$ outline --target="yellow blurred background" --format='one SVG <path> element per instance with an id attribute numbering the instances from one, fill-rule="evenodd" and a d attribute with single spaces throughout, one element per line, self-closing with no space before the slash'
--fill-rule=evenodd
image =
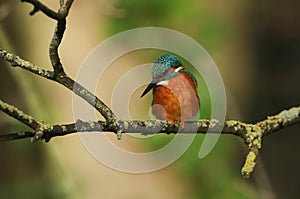
<path id="1" fill-rule="evenodd" d="M 222 0 L 201 2 L 194 0 L 179 1 L 143 0 L 88 0 L 75 1 L 67 19 L 67 28 L 59 52 L 65 70 L 71 77 L 75 77 L 81 64 L 90 52 L 97 44 L 115 34 L 132 28 L 149 26 L 170 28 L 183 33 L 193 38 L 207 50 L 219 68 L 225 84 L 228 104 L 227 118 L 253 123 L 282 110 L 299 104 L 300 100 L 299 86 L 300 82 L 300 29 L 299 14 L 300 2 L 295 0 L 285 1 L 266 1 L 258 2 L 250 1 Z M 293 126 L 265 138 L 256 169 L 250 179 L 243 179 L 240 172 L 246 153 L 246 146 L 235 136 L 222 136 L 211 153 L 203 159 L 198 158 L 199 144 L 204 136 L 199 135 L 186 153 L 175 163 L 161 170 L 144 174 L 135 174 L 123 173 L 104 166 L 92 157 L 83 146 L 77 134 L 54 138 L 47 144 L 42 142 L 32 143 L 28 140 L 22 140 L 0 143 L 0 198 L 126 198 L 172 198 L 176 199 L 187 198 L 243 198 L 248 199 L 298 198 L 300 179 L 297 134 L 300 126 Z M 58 84 L 35 76 L 18 68 L 13 68 L 1 60 L 0 65 L 0 95 L 1 99 L 18 107 L 37 118 L 49 123 L 73 123 L 71 92 Z M 51 69 L 48 54 L 48 48 L 56 23 L 39 12 L 32 16 L 28 16 L 33 6 L 19 1 L 0 0 L 0 47 L 9 50 L 37 65 Z M 111 90 L 118 77 L 142 61 L 156 59 L 146 51 L 134 53 L 122 59 L 103 81 L 107 86 L 96 94 L 110 106 Z M 0 133 L 15 132 L 27 128 L 0 112 Z M 125 136 L 120 145 L 135 150 L 147 150 L 158 143 L 141 145 Z M 58 10 L 58 1 L 44 0 L 53 9 Z M 166 139 L 166 135 L 156 135 L 155 140 Z M 143 106 L 150 106 L 150 95 L 148 100 Z M 137 110 L 131 103 L 133 112 Z"/>

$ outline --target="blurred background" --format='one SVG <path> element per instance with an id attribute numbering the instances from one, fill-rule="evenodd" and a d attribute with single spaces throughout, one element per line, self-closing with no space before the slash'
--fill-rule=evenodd
<path id="1" fill-rule="evenodd" d="M 299 85 L 300 63 L 300 2 L 296 0 L 281 1 L 277 0 L 252 1 L 222 0 L 201 2 L 194 0 L 179 1 L 141 0 L 88 0 L 74 2 L 67 21 L 67 29 L 60 50 L 60 56 L 67 72 L 70 76 L 75 77 L 80 65 L 89 53 L 98 43 L 115 34 L 135 27 L 153 26 L 169 28 L 179 31 L 195 39 L 207 50 L 219 68 L 225 84 L 228 104 L 227 118 L 252 123 L 291 107 L 299 105 L 300 99 Z M 233 136 L 222 136 L 211 153 L 203 159 L 198 159 L 199 144 L 204 136 L 199 135 L 186 153 L 175 163 L 161 170 L 145 174 L 129 174 L 113 170 L 101 164 L 88 153 L 80 141 L 79 136 L 75 134 L 53 139 L 50 143 L 39 142 L 31 144 L 29 139 L 0 143 L 0 198 L 117 198 L 240 198 L 251 199 L 300 198 L 300 161 L 297 154 L 300 149 L 298 142 L 300 126 L 295 125 L 265 138 L 254 173 L 250 179 L 243 179 L 240 174 L 247 150 L 241 140 Z M 58 84 L 35 76 L 18 68 L 10 67 L 0 59 L 0 99 L 18 107 L 37 118 L 50 123 L 73 123 L 72 108 L 72 96 L 70 92 Z M 0 47 L 11 51 L 35 64 L 50 69 L 48 54 L 48 47 L 56 22 L 39 13 L 31 17 L 28 13 L 33 9 L 31 5 L 17 1 L 0 0 Z M 140 63 L 153 60 L 157 52 L 135 52 L 123 58 L 111 73 L 113 81 L 104 80 L 108 86 L 97 95 L 109 104 L 111 91 L 118 76 Z M 126 137 L 121 141 L 121 145 L 136 150 L 148 150 L 159 145 L 160 140 L 166 141 L 171 137 L 159 135 L 147 144 L 139 144 L 136 140 Z M 0 133 L 14 132 L 26 129 L 23 125 L 0 112 Z M 58 1 L 44 0 L 46 4 L 57 11 Z M 139 108 L 149 106 L 151 97 L 149 96 Z M 141 110 L 131 106 L 132 110 Z"/>

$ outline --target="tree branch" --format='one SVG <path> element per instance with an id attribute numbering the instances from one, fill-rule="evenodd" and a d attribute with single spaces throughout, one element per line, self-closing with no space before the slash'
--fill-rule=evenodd
<path id="1" fill-rule="evenodd" d="M 65 73 L 59 57 L 58 49 L 60 45 L 65 31 L 66 23 L 66 17 L 67 17 L 72 4 L 74 0 L 67 0 L 64 4 L 64 1 L 60 1 L 60 7 L 57 13 L 56 13 L 38 1 L 36 0 L 25 0 L 25 2 L 31 3 L 35 7 L 36 11 L 41 11 L 48 16 L 53 19 L 57 20 L 57 25 L 49 46 L 49 55 L 52 67 L 54 71 L 49 71 L 42 68 L 34 65 L 28 61 L 22 59 L 17 56 L 7 52 L 0 48 L 0 55 L 13 66 L 17 66 L 27 70 L 33 73 L 59 83 L 67 88 L 82 98 L 92 106 L 104 117 L 106 121 L 106 125 L 110 126 L 110 128 L 114 129 L 113 132 L 115 132 L 119 135 L 118 137 L 120 138 L 121 131 L 116 122 L 117 118 L 110 108 L 96 96 L 88 90 L 81 85 L 75 81 Z"/>
<path id="2" fill-rule="evenodd" d="M 185 121 L 185 128 L 180 130 L 180 122 L 176 122 L 173 124 L 164 120 L 118 120 L 117 122 L 124 133 L 139 133 L 143 135 L 150 135 L 164 133 L 162 134 L 190 133 L 197 129 L 195 133 L 199 134 L 214 133 L 220 133 L 212 131 L 208 132 L 209 128 L 213 129 L 214 127 L 223 126 L 221 134 L 229 134 L 237 136 L 243 139 L 243 141 L 251 147 L 259 143 L 254 143 L 256 138 L 260 137 L 260 143 L 262 138 L 284 128 L 295 124 L 300 123 L 300 106 L 298 107 L 294 107 L 288 110 L 282 110 L 279 114 L 272 116 L 268 116 L 266 119 L 255 124 L 249 124 L 234 120 L 230 120 L 223 122 L 216 120 Z M 48 128 L 43 129 L 45 132 L 42 138 L 47 142 L 49 142 L 51 138 L 79 132 L 113 132 L 114 129 L 110 126 L 107 126 L 105 121 L 92 121 L 86 122 L 79 120 L 75 123 L 69 124 L 64 124 L 48 125 Z M 36 125 L 31 126 L 31 122 L 26 122 L 33 120 L 39 123 L 30 116 L 26 115 L 21 111 L 12 106 L 7 104 L 0 100 L 0 109 L 12 117 L 26 124 L 28 123 L 30 128 L 35 128 Z M 4 135 L 0 135 L 1 141 L 6 141 L 11 139 L 4 140 L 3 137 L 10 135 L 8 134 Z M 23 118 L 31 118 L 24 121 Z M 28 134 L 28 137 L 32 137 L 32 134 Z"/>
<path id="3" fill-rule="evenodd" d="M 0 56 L 14 67 L 19 67 L 40 76 L 56 82 L 64 86 L 82 98 L 92 106 L 104 117 L 105 121 L 92 121 L 88 122 L 79 120 L 71 124 L 47 124 L 34 118 L 11 105 L 0 100 L 0 110 L 30 127 L 33 131 L 25 131 L 0 135 L 0 141 L 6 141 L 27 138 L 31 138 L 32 142 L 40 139 L 49 142 L 53 137 L 62 136 L 73 133 L 80 132 L 116 132 L 119 138 L 122 133 L 140 133 L 144 135 L 163 133 L 169 134 L 174 133 L 188 133 L 193 132 L 195 128 L 199 134 L 214 133 L 219 132 L 207 132 L 215 127 L 223 127 L 221 134 L 231 134 L 242 138 L 249 148 L 249 152 L 242 170 L 243 177 L 249 177 L 255 166 L 255 161 L 261 147 L 263 137 L 271 134 L 283 128 L 300 122 L 300 106 L 285 110 L 276 115 L 267 117 L 266 119 L 255 124 L 248 124 L 238 121 L 233 120 L 222 122 L 224 121 L 211 120 L 185 121 L 185 128 L 181 130 L 180 122 L 171 123 L 167 121 L 159 120 L 131 120 L 133 121 L 118 120 L 110 108 L 96 96 L 88 90 L 68 76 L 65 72 L 59 56 L 58 49 L 61 43 L 66 27 L 66 18 L 74 0 L 60 0 L 60 7 L 57 13 L 53 11 L 37 0 L 20 0 L 31 4 L 35 7 L 30 13 L 31 16 L 40 11 L 51 18 L 57 20 L 57 25 L 49 46 L 49 57 L 54 71 L 46 70 L 0 48 Z"/>
<path id="4" fill-rule="evenodd" d="M 45 5 L 44 4 L 37 0 L 21 0 L 22 2 L 26 2 L 31 4 L 34 6 L 33 10 L 29 13 L 31 16 L 38 12 L 39 11 L 43 12 L 48 17 L 58 21 L 66 17 L 68 14 L 70 8 L 73 3 L 74 0 L 67 0 L 65 4 L 64 1 L 65 0 L 60 0 L 60 8 L 58 12 L 56 12 L 50 9 Z"/>
<path id="5" fill-rule="evenodd" d="M 58 18 L 54 18 L 57 20 L 57 25 L 53 36 L 50 43 L 49 50 L 49 55 L 52 66 L 54 70 L 53 80 L 61 84 L 82 98 L 96 109 L 105 119 L 108 125 L 115 129 L 112 131 L 120 133 L 120 128 L 115 124 L 117 119 L 115 115 L 108 106 L 107 106 L 96 96 L 81 85 L 75 81 L 65 73 L 59 57 L 58 49 L 60 45 L 65 31 L 66 25 L 66 17 L 67 17 L 72 4 L 74 0 L 67 0 L 65 4 L 64 1 L 60 1 L 60 7 L 58 13 L 57 11 Z M 30 1 L 37 8 L 40 4 L 37 3 L 37 1 Z"/>
<path id="6" fill-rule="evenodd" d="M 18 120 L 29 127 L 33 129 L 37 129 L 40 124 L 40 122 L 32 117 L 32 116 L 26 114 L 22 111 L 16 108 L 16 107 L 6 103 L 1 100 L 0 101 L 0 110 L 5 113 L 14 118 Z"/>
<path id="7" fill-rule="evenodd" d="M 50 18 L 57 20 L 59 19 L 59 15 L 55 12 L 50 9 L 42 3 L 40 1 L 36 0 L 21 0 L 22 2 L 26 2 L 32 4 L 34 6 L 33 10 L 29 13 L 31 16 L 38 12 L 39 11 L 43 12 L 44 14 Z"/>
<path id="8" fill-rule="evenodd" d="M 6 103 L 1 100 L 0 101 L 0 110 L 5 113 L 14 118 L 18 120 L 29 127 L 35 131 L 31 133 L 32 134 L 26 133 L 24 134 L 23 132 L 9 135 L 10 134 L 4 135 L 3 134 L 4 138 L 0 138 L 1 141 L 5 141 L 5 137 L 7 137 L 6 139 L 10 140 L 15 139 L 19 139 L 19 137 L 26 138 L 26 136 L 31 135 L 31 141 L 33 142 L 38 140 L 42 138 L 44 130 L 45 131 L 49 130 L 53 127 L 52 126 L 36 119 L 30 115 L 26 114 L 25 113 L 14 106 Z"/>
<path id="9" fill-rule="evenodd" d="M 185 121 L 185 129 L 180 129 L 180 123 L 171 124 L 169 121 L 159 120 L 133 120 L 129 121 L 119 120 L 117 123 L 122 132 L 135 133 L 140 133 L 143 135 L 149 135 L 161 133 L 171 134 L 182 133 L 188 133 L 193 132 L 192 129 L 197 129 L 197 134 L 215 133 L 219 132 L 208 132 L 209 128 L 212 129 L 215 127 L 224 125 L 221 134 L 231 134 L 242 138 L 249 148 L 249 152 L 246 158 L 246 160 L 241 172 L 244 177 L 249 177 L 256 165 L 256 159 L 262 144 L 262 138 L 288 126 L 298 123 L 300 123 L 300 106 L 283 111 L 276 115 L 268 117 L 266 119 L 255 124 L 247 124 L 239 121 L 231 120 L 223 122 L 215 120 Z M 0 141 L 6 141 L 31 137 L 33 142 L 34 141 L 40 138 L 46 140 L 44 141 L 49 142 L 51 138 L 78 132 L 111 132 L 115 130 L 112 126 L 108 126 L 105 121 L 94 121 L 86 122 L 79 120 L 75 123 L 69 124 L 55 125 L 43 124 L 43 128 L 39 129 L 39 135 L 35 132 L 23 132 L 0 135 Z M 14 114 L 11 115 L 15 118 Z"/>
<path id="10" fill-rule="evenodd" d="M 237 136 L 243 139 L 243 141 L 251 147 L 259 144 L 254 140 L 260 137 L 260 142 L 263 137 L 276 132 L 281 129 L 295 124 L 300 123 L 300 106 L 298 107 L 294 107 L 288 110 L 281 111 L 279 114 L 272 116 L 268 116 L 266 119 L 255 124 L 249 124 L 234 120 L 230 120 L 223 122 L 216 120 L 185 121 L 185 129 L 180 129 L 181 122 L 176 122 L 173 124 L 164 120 L 118 120 L 117 122 L 124 133 L 139 133 L 143 135 L 163 134 L 190 133 L 197 129 L 195 133 L 199 134 L 214 133 L 220 133 L 218 132 L 208 131 L 208 130 L 218 126 L 223 126 L 221 134 L 229 134 Z M 114 129 L 110 126 L 107 126 L 105 121 L 92 121 L 86 122 L 79 120 L 75 123 L 69 124 L 64 124 L 48 125 L 48 128 L 43 129 L 45 132 L 42 138 L 47 142 L 49 142 L 51 138 L 79 132 L 113 132 Z M 9 135 L 10 134 L 0 135 L 1 141 L 8 141 L 1 137 Z M 16 119 L 20 117 L 7 113 Z M 18 110 L 22 115 L 24 114 L 23 112 Z M 29 133 L 27 137 L 32 137 Z M 0 102 L 0 108 L 2 109 Z"/>
<path id="11" fill-rule="evenodd" d="M 66 18 L 68 14 L 73 1 L 67 1 L 71 3 L 68 4 L 68 6 L 65 6 L 62 1 L 60 4 L 61 5 L 59 10 L 57 14 L 60 16 L 57 20 L 57 25 L 53 36 L 50 45 L 49 50 L 49 54 L 50 60 L 54 70 L 54 73 L 58 75 L 65 75 L 64 70 L 59 57 L 58 49 L 63 37 L 66 27 Z"/>
<path id="12" fill-rule="evenodd" d="M 103 102 L 96 96 L 81 85 L 73 80 L 73 79 L 66 74 L 65 73 L 61 74 L 56 74 L 52 71 L 46 70 L 39 66 L 37 66 L 33 64 L 28 61 L 21 58 L 0 48 L 0 57 L 7 61 L 14 67 L 19 67 L 40 76 L 51 80 L 61 84 L 76 94 L 81 97 L 97 110 L 107 121 L 108 126 L 109 124 L 116 129 L 117 127 L 112 124 L 117 120 L 117 119 L 115 115 L 108 106 L 106 106 L 104 102 Z"/>
<path id="13" fill-rule="evenodd" d="M 54 72 L 52 71 L 46 70 L 39 66 L 37 66 L 21 58 L 20 57 L 6 51 L 1 48 L 0 49 L 0 57 L 1 57 L 8 62 L 14 67 L 19 67 L 26 70 L 31 72 L 42 77 L 52 80 L 54 80 Z"/>

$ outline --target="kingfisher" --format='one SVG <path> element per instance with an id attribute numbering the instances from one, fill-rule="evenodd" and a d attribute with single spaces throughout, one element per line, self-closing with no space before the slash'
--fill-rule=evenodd
<path id="1" fill-rule="evenodd" d="M 152 67 L 152 81 L 148 85 L 144 91 L 141 96 L 142 97 L 146 94 L 151 90 L 153 91 L 152 110 L 153 115 L 158 119 L 170 121 L 173 125 L 177 121 L 181 121 L 182 128 L 184 128 L 184 120 L 192 119 L 198 114 L 200 107 L 200 102 L 199 97 L 197 91 L 197 81 L 193 74 L 184 68 L 182 64 L 174 54 L 166 53 L 156 59 Z"/>

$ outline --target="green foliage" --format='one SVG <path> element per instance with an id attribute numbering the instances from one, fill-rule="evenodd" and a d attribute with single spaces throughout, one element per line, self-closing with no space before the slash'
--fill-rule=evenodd
<path id="1" fill-rule="evenodd" d="M 111 20 L 110 23 L 111 33 L 117 33 L 131 28 L 135 28 L 143 26 L 156 26 L 160 24 L 167 18 L 169 18 L 171 11 L 172 13 L 172 8 L 173 2 L 169 1 L 153 0 L 146 0 L 142 1 L 138 0 L 125 1 L 119 0 L 116 7 L 125 10 L 125 16 L 121 18 L 116 18 Z"/>
<path id="2" fill-rule="evenodd" d="M 133 0 L 129 1 L 123 0 L 118 0 L 116 7 L 124 11 L 124 16 L 110 19 L 109 27 L 109 33 L 114 34 L 133 28 L 151 26 L 170 28 L 182 32 L 195 38 L 201 40 L 202 44 L 209 48 L 216 45 L 224 40 L 228 36 L 229 30 L 228 26 L 223 19 L 217 18 L 208 13 L 199 1 L 191 0 L 183 1 L 177 0 L 171 1 L 149 0 Z"/>

